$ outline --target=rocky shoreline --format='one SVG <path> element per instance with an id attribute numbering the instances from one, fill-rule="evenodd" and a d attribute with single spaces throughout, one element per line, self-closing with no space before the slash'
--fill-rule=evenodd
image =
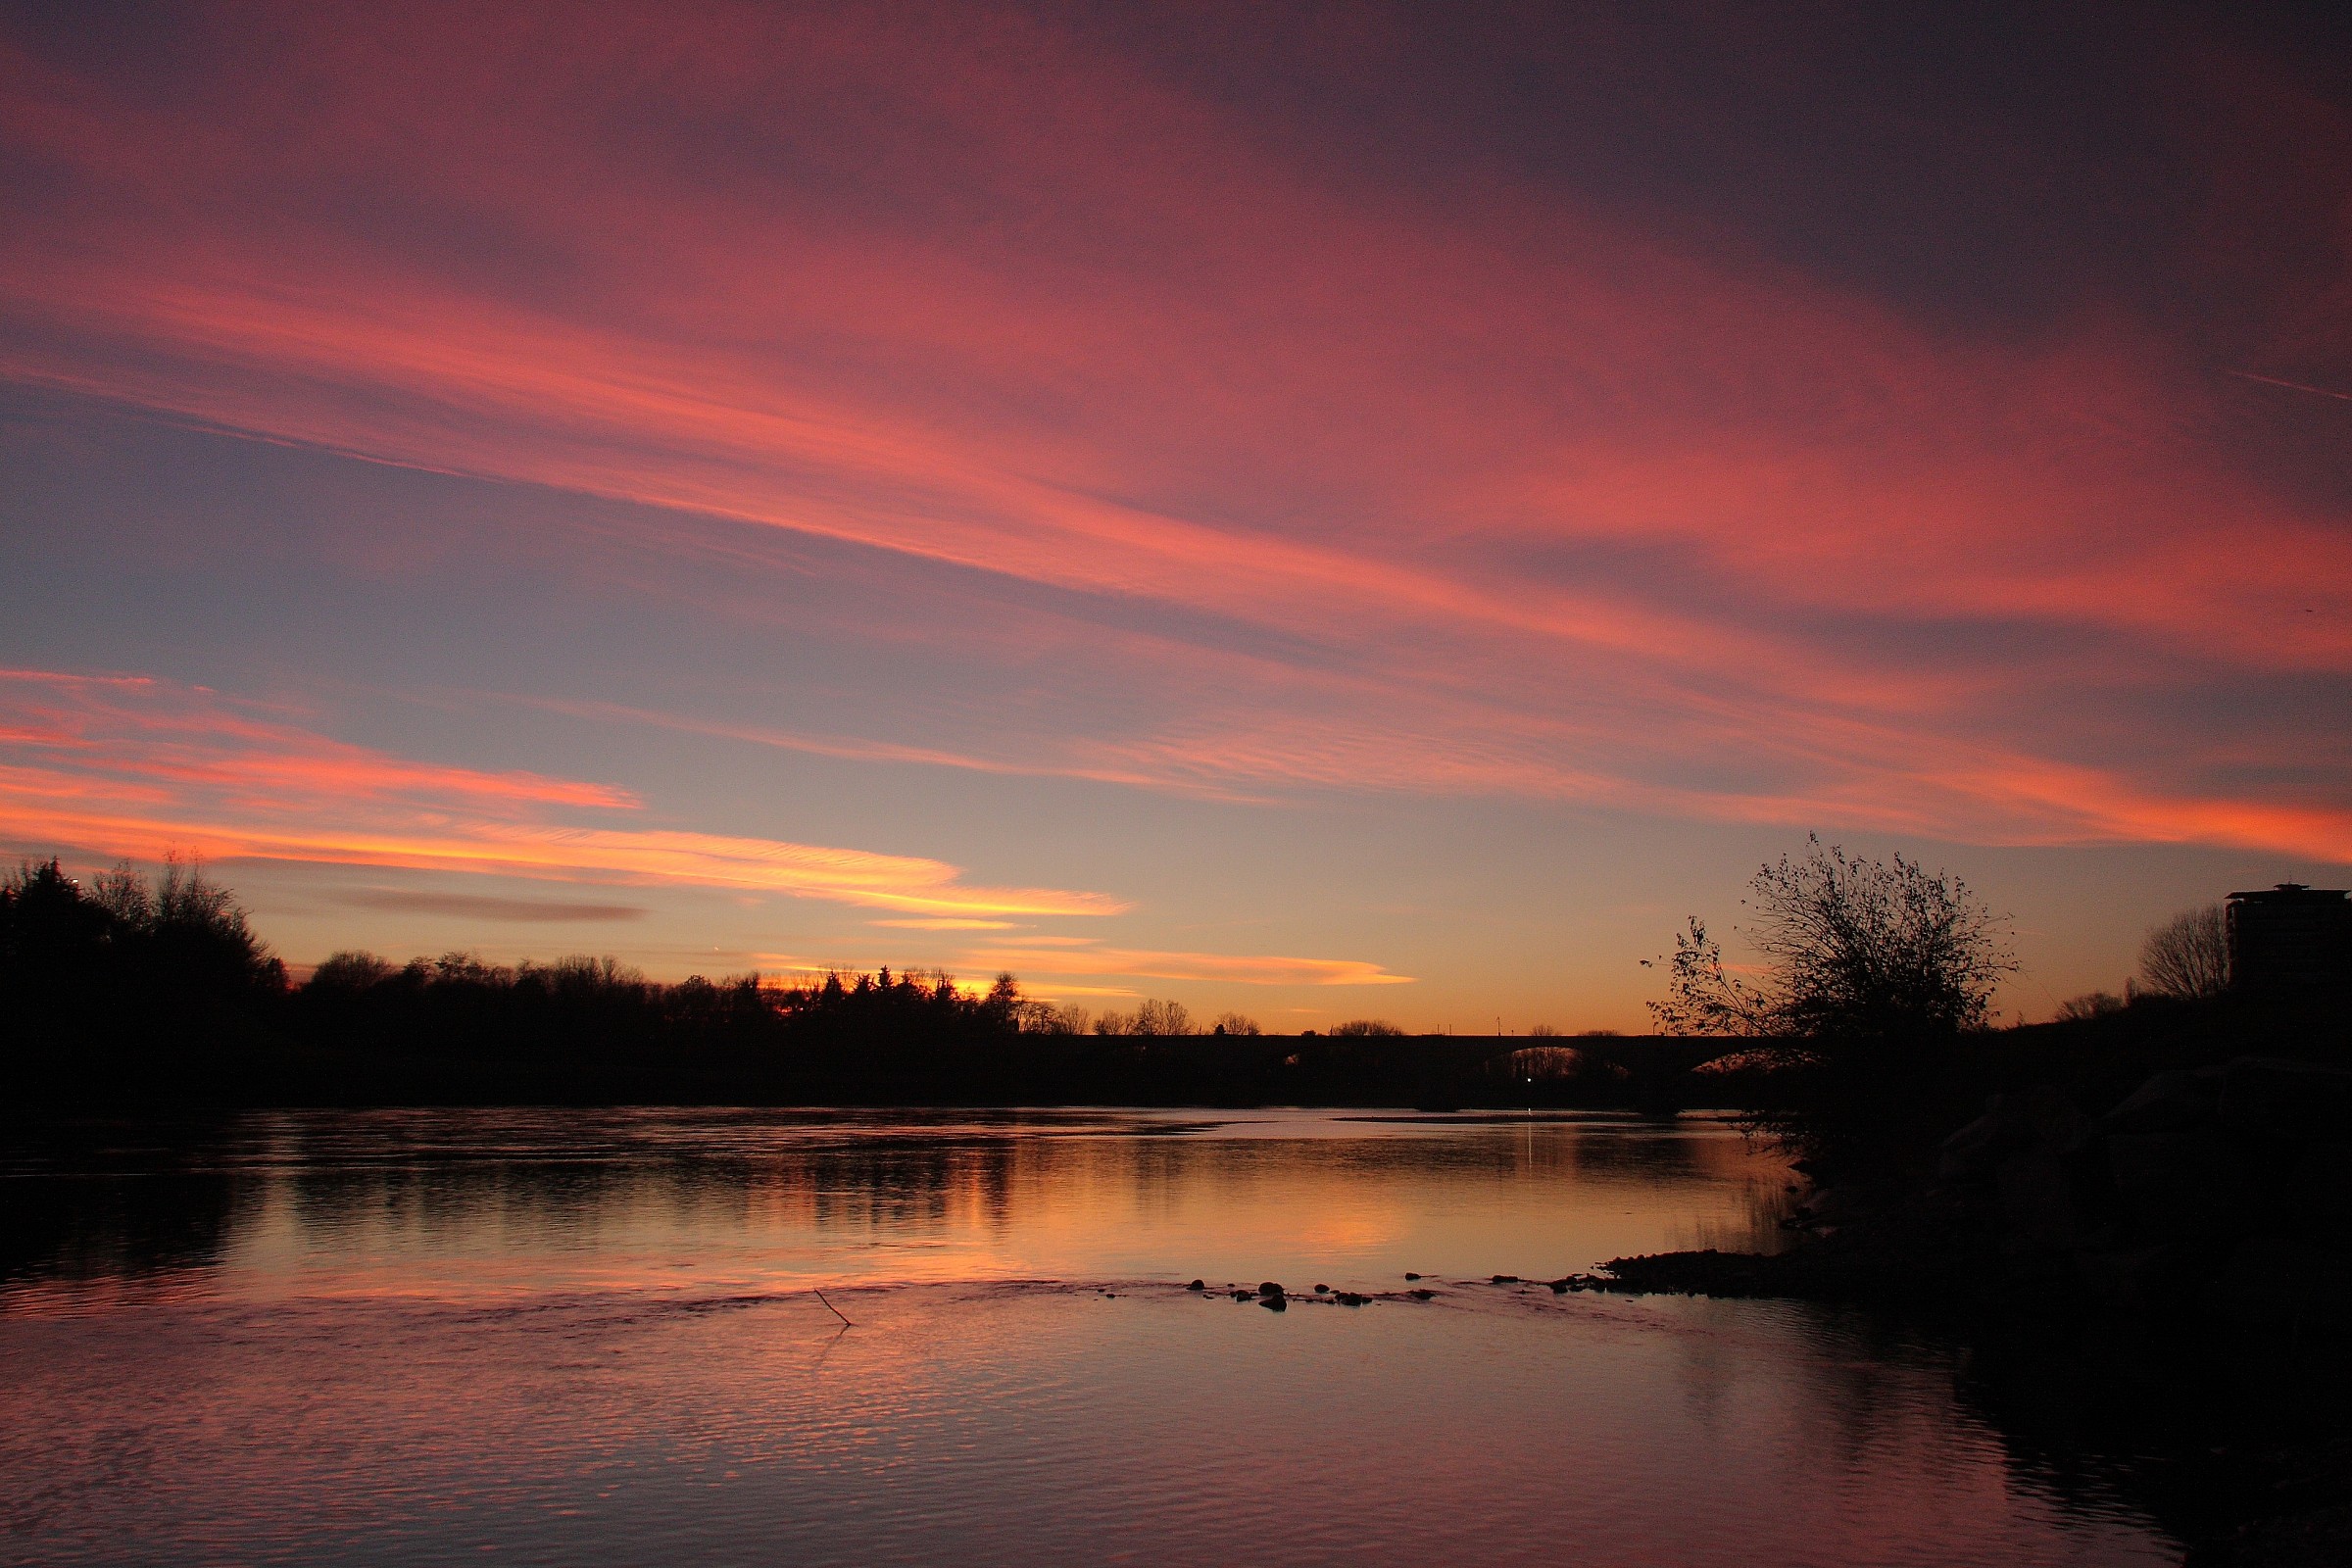
<path id="1" fill-rule="evenodd" d="M 2036 1339 L 2122 1381 L 2089 1396 L 2144 1402 L 2154 1433 L 2128 1440 L 2161 1458 L 2162 1489 L 2150 1509 L 2192 1544 L 2188 1562 L 2204 1568 L 2352 1562 L 2352 1071 L 2293 1058 L 2254 1055 L 2151 1076 L 2118 1104 L 2092 1115 L 2052 1085 L 2000 1096 L 1936 1150 L 1932 1174 L 1910 1181 L 1816 1190 L 1791 1218 L 1804 1240 L 1780 1254 L 1694 1251 L 1614 1259 L 1598 1272 L 1558 1282 L 1559 1289 L 1808 1300 L 1889 1312 L 1967 1342 Z"/>

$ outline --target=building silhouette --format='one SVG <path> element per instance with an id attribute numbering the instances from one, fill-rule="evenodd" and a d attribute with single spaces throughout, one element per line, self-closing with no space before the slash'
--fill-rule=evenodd
<path id="1" fill-rule="evenodd" d="M 2296 883 L 2280 883 L 2273 889 L 2230 893 L 2227 907 L 2230 983 L 2233 989 L 2260 992 L 2342 989 L 2352 982 L 2352 895 L 2342 889 L 2322 889 Z"/>

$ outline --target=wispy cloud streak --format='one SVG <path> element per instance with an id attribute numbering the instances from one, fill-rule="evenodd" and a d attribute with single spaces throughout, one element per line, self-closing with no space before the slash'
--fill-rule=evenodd
<path id="1" fill-rule="evenodd" d="M 1269 956 L 1250 956 L 1127 949 L 1090 944 L 1022 943 L 976 949 L 963 955 L 964 965 L 978 969 L 1011 970 L 1052 980 L 1078 977 L 1129 977 L 1227 984 L 1300 987 L 1384 986 L 1413 983 L 1413 977 L 1391 973 L 1375 962 Z"/>
<path id="2" fill-rule="evenodd" d="M 1048 592 L 1159 626 L 1128 640 L 1136 708 L 1124 724 L 1028 732 L 1001 751 L 608 709 L 600 715 L 848 760 L 1077 778 L 1242 801 L 1292 788 L 1497 791 L 1722 820 L 1838 820 L 1995 842 L 2202 842 L 2352 858 L 2352 792 L 2260 782 L 2223 760 L 2251 740 L 2275 749 L 2260 704 L 2192 703 L 2208 691 L 2298 690 L 2288 733 L 2352 693 L 2352 543 L 2329 497 L 2244 458 L 2210 384 L 2160 331 L 2119 311 L 1975 333 L 1839 277 L 1775 264 L 1501 166 L 1420 186 L 1366 181 L 1092 33 L 1034 20 L 940 14 L 944 50 L 868 12 L 787 19 L 722 8 L 689 21 L 616 13 L 597 31 L 495 18 L 457 30 L 391 8 L 285 15 L 283 35 L 190 24 L 215 73 L 181 99 L 142 95 L 100 72 L 16 49 L 0 74 L 0 144 L 57 191 L 0 236 L 0 375 L 334 453 L 641 504 L 651 532 L 741 522 Z M 584 827 L 564 843 L 612 875 L 830 877 L 723 841 L 598 840 Z M 256 788 L 321 788 L 339 766 L 355 798 L 438 786 L 465 796 L 596 786 L 378 776 L 379 763 L 314 749 Z M 144 786 L 234 790 L 162 743 Z M 519 829 L 465 850 L 489 863 L 553 864 Z M 2131 739 L 2124 710 L 2172 715 L 2163 744 Z M 628 800 L 522 796 L 535 808 L 628 810 Z M 2092 735 L 2051 694 L 2109 717 Z"/>
<path id="3" fill-rule="evenodd" d="M 558 879 L 733 889 L 948 917 L 1110 915 L 1125 907 L 1119 900 L 1090 892 L 966 885 L 956 867 L 935 859 L 609 820 L 644 814 L 628 793 L 574 781 L 420 764 L 334 741 L 279 719 L 255 715 L 212 692 L 139 678 L 96 678 L 18 670 L 0 676 L 0 838 L 25 853 L 74 847 L 102 857 L 156 858 L 174 850 L 220 859 L 257 858 Z M 581 808 L 607 812 L 607 821 L 581 820 Z"/>

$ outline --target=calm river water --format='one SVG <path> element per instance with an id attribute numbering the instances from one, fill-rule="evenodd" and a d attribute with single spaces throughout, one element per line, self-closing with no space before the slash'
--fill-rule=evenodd
<path id="1" fill-rule="evenodd" d="M 1468 1559 L 1589 1564 L 2176 1563 L 2178 1547 L 2090 1479 L 2058 1485 L 2019 1458 L 1956 1396 L 1954 1353 L 1875 1334 L 1857 1320 L 1790 1304 L 1602 1298 L 1490 1282 L 1496 1273 L 1547 1278 L 1644 1250 L 1779 1246 L 1787 1172 L 1715 1123 L 1200 1113 L 429 1112 L 268 1115 L 171 1135 L 96 1130 L 9 1149 L 0 1263 L 0 1557 L 10 1562 L 787 1563 Z M 1280 1280 L 1294 1295 L 1287 1312 L 1183 1289 L 1196 1276 L 1213 1287 Z M 1375 1295 L 1360 1308 L 1314 1299 L 1314 1284 Z"/>

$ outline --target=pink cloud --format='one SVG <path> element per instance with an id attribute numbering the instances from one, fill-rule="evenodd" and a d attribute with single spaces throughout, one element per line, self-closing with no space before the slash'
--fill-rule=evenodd
<path id="1" fill-rule="evenodd" d="M 2144 751 L 2094 745 L 2044 697 L 2352 675 L 2352 542 L 2328 509 L 2248 469 L 2218 436 L 2229 394 L 2125 317 L 2058 320 L 2032 337 L 1972 337 L 1729 248 L 1704 252 L 1518 179 L 1371 194 L 1116 56 L 1044 24 L 968 20 L 959 49 L 927 48 L 874 17 L 615 22 L 592 34 L 501 18 L 423 47 L 416 18 L 389 7 L 365 17 L 287 12 L 287 44 L 234 55 L 209 98 L 148 103 L 18 55 L 0 74 L 0 137 L 84 193 L 0 235 L 0 374 L 365 459 L 550 487 L 777 528 L 1242 629 L 1087 633 L 1138 660 L 1137 712 L 1120 730 L 1021 735 L 1019 754 L 726 725 L 735 738 L 845 758 L 1075 777 L 1237 798 L 1283 787 L 1510 792 L 1727 820 L 1838 820 L 1998 842 L 2212 842 L 2352 859 L 2352 802 L 2249 785 L 2222 763 L 2237 738 L 2217 720 Z M 386 799 L 420 791 L 622 810 L 588 785 L 420 772 L 318 746 L 275 751 L 251 785 Z M 233 791 L 239 782 L 155 731 L 139 787 Z M 1954 648 L 1913 658 L 1886 653 L 1886 620 L 1956 627 Z M 613 131 L 615 104 L 660 105 L 638 132 Z M 677 868 L 651 843 L 594 853 Z M 746 858 L 705 845 L 700 875 Z M 2324 145 L 2344 127 L 2299 104 Z M 404 226 L 405 203 L 450 221 Z M 476 254 L 439 231 L 488 233 Z"/>

